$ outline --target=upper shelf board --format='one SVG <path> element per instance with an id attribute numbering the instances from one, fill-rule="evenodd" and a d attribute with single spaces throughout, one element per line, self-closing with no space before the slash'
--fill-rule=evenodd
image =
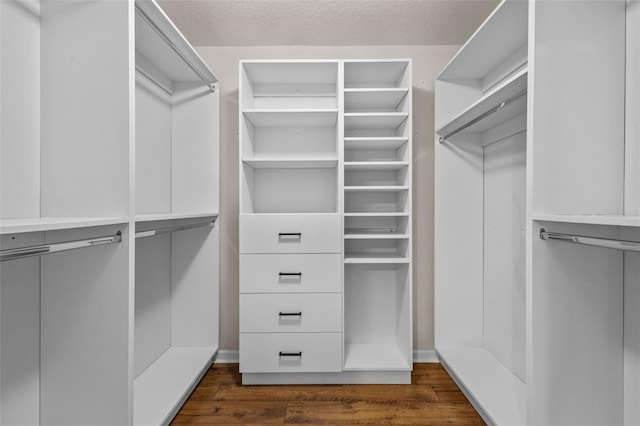
<path id="1" fill-rule="evenodd" d="M 346 112 L 371 111 L 396 111 L 398 107 L 408 94 L 408 88 L 384 88 L 370 89 L 345 89 L 344 94 L 344 107 Z"/>
<path id="2" fill-rule="evenodd" d="M 409 86 L 409 82 L 405 82 L 405 77 L 409 60 L 381 60 L 376 62 L 366 61 L 345 61 L 345 67 L 344 84 L 345 88 L 381 88 L 385 87 L 390 88 L 394 87 Z"/>
<path id="3" fill-rule="evenodd" d="M 396 129 L 406 121 L 409 113 L 397 112 L 391 113 L 344 113 L 344 125 L 346 130 L 392 130 Z"/>
<path id="4" fill-rule="evenodd" d="M 135 49 L 150 61 L 168 77 L 174 81 L 201 81 L 205 79 L 210 87 L 219 81 L 216 77 L 182 34 L 167 16 L 154 0 L 135 0 L 136 13 L 135 20 Z M 183 55 L 184 60 L 171 46 L 172 45 Z M 191 68 L 185 61 L 190 62 Z"/>
<path id="5" fill-rule="evenodd" d="M 640 227 L 640 215 L 568 215 L 546 214 L 533 214 L 533 220 L 540 221 L 562 223 L 569 223 L 595 225 L 632 227 Z"/>
<path id="6" fill-rule="evenodd" d="M 487 93 L 435 132 L 441 137 L 441 142 L 451 133 L 461 129 L 459 133 L 480 133 L 526 111 L 527 69 L 524 68 Z"/>
<path id="7" fill-rule="evenodd" d="M 4 219 L 0 220 L 0 235 L 59 230 L 72 229 L 121 224 L 128 224 L 128 219 L 121 217 L 108 217 L 104 218 L 98 217 L 45 217 L 41 218 L 32 218 Z"/>
<path id="8" fill-rule="evenodd" d="M 311 60 L 309 61 L 288 61 L 284 62 L 262 61 L 246 61 L 242 62 L 242 66 L 251 85 L 304 85 L 308 84 L 319 85 L 332 85 L 335 89 L 338 76 L 338 61 L 317 61 Z"/>
<path id="9" fill-rule="evenodd" d="M 517 0 L 503 0 L 502 2 L 463 46 L 436 78 L 438 80 L 473 79 L 482 79 L 486 76 L 495 68 L 496 64 L 501 64 L 510 56 L 522 46 L 527 44 L 528 34 L 528 2 Z"/>
<path id="10" fill-rule="evenodd" d="M 311 109 L 307 110 L 285 109 L 252 109 L 243 111 L 245 117 L 250 120 L 253 125 L 257 127 L 306 127 L 311 126 L 315 127 L 332 126 L 336 125 L 338 113 L 337 109 Z"/>
<path id="11" fill-rule="evenodd" d="M 372 150 L 376 151 L 385 150 L 395 150 L 400 148 L 400 147 L 408 142 L 408 137 L 344 137 L 344 147 L 345 151 L 362 151 L 360 150 L 368 151 Z"/>

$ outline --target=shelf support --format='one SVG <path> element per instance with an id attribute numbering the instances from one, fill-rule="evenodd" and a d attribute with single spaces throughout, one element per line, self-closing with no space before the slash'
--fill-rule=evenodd
<path id="1" fill-rule="evenodd" d="M 120 242 L 122 241 L 121 231 L 119 231 L 114 235 L 102 237 L 78 240 L 56 243 L 39 245 L 19 248 L 0 250 L 0 261 L 6 261 L 47 254 L 83 248 Z"/>
<path id="2" fill-rule="evenodd" d="M 640 252 L 640 242 L 620 240 L 609 239 L 593 237 L 588 237 L 568 234 L 547 232 L 544 228 L 540 230 L 540 238 L 543 240 L 554 240 L 563 241 L 576 244 L 580 244 L 629 251 Z"/>

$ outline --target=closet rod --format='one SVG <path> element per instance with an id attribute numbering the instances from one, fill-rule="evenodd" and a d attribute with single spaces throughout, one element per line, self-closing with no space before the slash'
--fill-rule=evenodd
<path id="1" fill-rule="evenodd" d="M 215 92 L 215 85 L 207 79 L 169 38 L 162 30 L 158 25 L 156 25 L 150 17 L 136 4 L 136 11 L 141 17 L 162 39 L 166 43 L 198 76 L 209 88 L 213 92 Z"/>
<path id="2" fill-rule="evenodd" d="M 503 108 L 507 105 L 519 99 L 527 94 L 526 89 L 522 91 L 517 93 L 511 97 L 503 101 L 499 104 L 475 118 L 450 132 L 444 136 L 439 137 L 439 142 L 442 143 L 446 140 L 456 135 L 471 126 L 481 121 L 487 117 L 497 112 Z"/>
<path id="3" fill-rule="evenodd" d="M 640 252 L 640 242 L 619 240 L 582 236 L 548 232 L 544 229 L 540 229 L 540 238 L 544 240 L 556 240 L 579 244 L 615 249 L 632 251 L 636 252 Z"/>
<path id="4" fill-rule="evenodd" d="M 18 248 L 1 250 L 0 253 L 0 261 L 5 261 L 40 255 L 94 246 L 121 242 L 122 240 L 121 232 L 119 230 L 117 234 L 109 236 L 55 243 Z"/>
<path id="5" fill-rule="evenodd" d="M 178 226 L 155 229 L 156 230 L 140 231 L 135 233 L 135 238 L 141 238 L 153 236 L 191 229 L 204 228 L 213 227 L 215 223 L 215 220 L 210 222 Z"/>
<path id="6" fill-rule="evenodd" d="M 149 74 L 140 67 L 136 65 L 136 71 L 138 72 L 157 87 L 161 90 L 163 91 L 170 96 L 173 96 L 173 93 L 161 84 Z"/>

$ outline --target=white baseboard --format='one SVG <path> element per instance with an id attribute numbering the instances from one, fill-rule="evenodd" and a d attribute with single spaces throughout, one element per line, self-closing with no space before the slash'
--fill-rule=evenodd
<path id="1" fill-rule="evenodd" d="M 214 360 L 214 364 L 231 363 L 239 363 L 239 350 L 219 350 L 216 359 Z"/>
<path id="2" fill-rule="evenodd" d="M 440 362 L 434 350 L 415 350 L 413 353 L 413 361 L 420 363 L 438 363 Z M 239 363 L 239 350 L 219 350 L 216 358 L 214 363 L 218 364 L 227 363 Z"/>

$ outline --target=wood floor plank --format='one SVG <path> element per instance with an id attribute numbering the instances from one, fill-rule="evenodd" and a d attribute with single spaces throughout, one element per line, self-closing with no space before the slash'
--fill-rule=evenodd
<path id="1" fill-rule="evenodd" d="M 196 401 L 188 400 L 182 408 L 174 420 L 172 424 L 192 424 L 196 423 L 223 424 L 245 424 L 249 423 L 260 424 L 282 424 L 285 417 L 287 406 L 287 402 L 279 402 L 277 401 L 267 402 L 225 401 Z"/>
<path id="2" fill-rule="evenodd" d="M 484 424 L 473 408 L 458 404 L 433 403 L 415 404 L 399 404 L 391 405 L 360 402 L 351 404 L 340 402 L 327 401 L 323 402 L 306 402 L 294 401 L 289 404 L 284 424 L 387 424 L 410 425 L 433 425 L 452 424 L 465 425 Z"/>

